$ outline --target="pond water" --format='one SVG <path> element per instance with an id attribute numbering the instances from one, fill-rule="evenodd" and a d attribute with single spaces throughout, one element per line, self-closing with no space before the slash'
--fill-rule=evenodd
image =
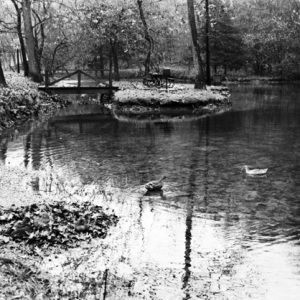
<path id="1" fill-rule="evenodd" d="M 175 120 L 140 120 L 116 119 L 101 108 L 89 106 L 68 108 L 46 122 L 2 140 L 0 146 L 0 159 L 3 164 L 16 166 L 30 170 L 50 170 L 77 184 L 84 186 L 96 185 L 109 192 L 110 204 L 122 218 L 120 225 L 113 234 L 113 246 L 106 255 L 110 261 L 111 279 L 114 284 L 108 284 L 108 299 L 299 299 L 300 291 L 300 95 L 300 87 L 295 85 L 254 85 L 235 85 L 231 87 L 233 105 L 232 110 L 214 116 L 199 118 L 182 117 Z M 166 174 L 163 195 L 144 195 L 139 191 L 143 184 Z M 267 175 L 262 177 L 248 177 L 242 169 L 244 165 L 269 169 Z M 117 278 L 130 278 L 127 286 L 117 285 Z"/>

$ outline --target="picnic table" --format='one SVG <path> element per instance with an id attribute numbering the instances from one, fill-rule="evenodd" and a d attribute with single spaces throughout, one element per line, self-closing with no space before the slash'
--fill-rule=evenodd
<path id="1" fill-rule="evenodd" d="M 143 79 L 143 84 L 149 87 L 154 87 L 158 88 L 165 87 L 166 89 L 171 88 L 174 86 L 174 80 L 171 76 L 170 71 L 170 69 L 163 69 L 163 71 L 162 73 L 154 72 L 150 73 L 146 76 Z"/>

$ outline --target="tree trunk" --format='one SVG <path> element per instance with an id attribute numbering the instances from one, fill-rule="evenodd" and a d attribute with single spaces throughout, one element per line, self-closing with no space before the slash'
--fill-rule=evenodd
<path id="1" fill-rule="evenodd" d="M 28 59 L 29 75 L 32 79 L 33 81 L 37 82 L 41 82 L 43 79 L 41 75 L 41 72 L 39 64 L 38 56 L 38 52 L 36 42 L 33 33 L 32 23 L 31 16 L 31 1 L 29 0 L 23 0 L 22 5 L 23 11 L 24 27 L 26 43 L 28 55 Z"/>
<path id="2" fill-rule="evenodd" d="M 37 31 L 34 36 L 35 37 L 35 41 L 36 45 L 37 53 L 39 67 L 41 70 L 41 63 L 44 47 L 46 37 L 45 34 L 44 25 L 41 18 L 40 17 L 37 12 L 33 10 L 34 16 L 35 16 L 37 20 L 40 25 L 39 24 L 40 30 L 40 46 L 38 43 L 38 36 Z"/>
<path id="3" fill-rule="evenodd" d="M 197 60 L 197 74 L 195 80 L 195 89 L 200 89 L 204 88 L 204 76 L 203 65 L 200 50 L 200 46 L 198 42 L 197 35 L 197 31 L 195 18 L 194 5 L 194 1 L 192 0 L 187 0 L 188 16 L 190 26 L 191 34 L 193 45 L 194 50 L 196 54 Z"/>
<path id="4" fill-rule="evenodd" d="M 17 64 L 16 55 L 16 53 L 14 52 L 12 52 L 11 56 L 13 63 L 13 68 L 14 72 L 16 70 L 14 69 Z"/>
<path id="5" fill-rule="evenodd" d="M 103 50 L 103 46 L 100 46 L 99 50 L 100 62 L 100 72 L 103 79 L 104 76 L 104 57 Z"/>
<path id="6" fill-rule="evenodd" d="M 111 51 L 109 55 L 109 86 L 111 89 L 112 85 L 112 71 L 113 65 L 112 50 L 112 42 L 110 39 Z"/>
<path id="7" fill-rule="evenodd" d="M 143 25 L 144 31 L 144 35 L 146 40 L 148 44 L 148 50 L 144 64 L 145 69 L 144 73 L 145 75 L 149 74 L 150 70 L 151 56 L 153 49 L 153 40 L 150 34 L 149 35 L 149 30 L 145 17 L 142 4 L 143 4 L 142 0 L 137 0 L 140 16 Z"/>
<path id="8" fill-rule="evenodd" d="M 1 87 L 6 87 L 7 85 L 4 74 L 2 67 L 1 60 L 0 58 L 0 87 L 3 86 Z"/>
<path id="9" fill-rule="evenodd" d="M 206 19 L 205 34 L 206 32 L 205 38 L 206 36 L 206 83 L 207 85 L 211 85 L 211 81 L 210 64 L 210 40 L 209 36 L 210 28 L 210 24 L 209 5 L 209 0 L 205 0 Z"/>
<path id="10" fill-rule="evenodd" d="M 23 68 L 24 72 L 24 76 L 28 76 L 29 75 L 29 71 L 28 64 L 26 56 L 26 51 L 25 44 L 22 33 L 22 26 L 21 13 L 21 9 L 18 5 L 16 1 L 17 0 L 11 0 L 15 8 L 17 16 L 17 25 L 16 27 L 19 40 L 20 44 L 22 59 Z"/>
<path id="11" fill-rule="evenodd" d="M 114 41 L 111 48 L 112 50 L 112 54 L 114 69 L 114 78 L 117 82 L 118 81 L 120 80 L 119 67 L 118 58 L 118 54 L 117 43 L 115 42 Z"/>

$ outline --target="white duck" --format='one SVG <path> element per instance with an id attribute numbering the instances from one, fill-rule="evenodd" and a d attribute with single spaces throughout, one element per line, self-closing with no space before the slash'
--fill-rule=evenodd
<path id="1" fill-rule="evenodd" d="M 150 192 L 153 191 L 161 191 L 163 186 L 163 181 L 166 177 L 167 176 L 162 176 L 159 180 L 151 181 L 145 184 L 145 186 L 146 190 Z"/>
<path id="2" fill-rule="evenodd" d="M 267 173 L 268 169 L 269 168 L 261 169 L 248 169 L 250 168 L 246 165 L 244 166 L 246 173 L 247 174 L 252 176 L 259 175 L 265 175 Z"/>

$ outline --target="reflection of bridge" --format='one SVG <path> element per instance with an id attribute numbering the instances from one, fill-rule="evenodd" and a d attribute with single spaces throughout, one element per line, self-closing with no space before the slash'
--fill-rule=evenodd
<path id="1" fill-rule="evenodd" d="M 94 77 L 81 70 L 77 70 L 59 79 L 49 82 L 49 76 L 45 75 L 45 86 L 39 86 L 38 90 L 53 94 L 101 94 L 110 95 L 119 88 L 112 86 L 111 80 L 108 84 L 104 83 L 99 83 L 97 78 Z M 57 84 L 68 78 L 70 78 L 75 75 L 77 75 L 77 80 L 76 85 L 65 85 L 61 86 Z M 89 78 L 95 80 L 95 86 L 82 86 L 82 74 Z"/>
<path id="2" fill-rule="evenodd" d="M 96 125 L 91 125 L 93 126 L 97 126 L 98 128 L 102 127 L 99 125 L 106 126 L 103 124 L 106 124 L 111 121 L 111 116 L 109 115 L 97 114 L 91 114 L 87 115 L 72 115 L 56 116 L 52 118 L 48 121 L 49 125 L 54 127 L 59 130 L 66 131 L 70 131 L 79 133 L 88 132 L 91 128 L 90 129 L 91 124 L 98 124 Z"/>
<path id="3" fill-rule="evenodd" d="M 110 115 L 96 114 L 92 114 L 88 115 L 76 115 L 58 116 L 54 117 L 49 120 L 49 124 L 66 123 L 89 123 L 93 122 L 106 121 L 111 120 L 111 116 Z"/>

